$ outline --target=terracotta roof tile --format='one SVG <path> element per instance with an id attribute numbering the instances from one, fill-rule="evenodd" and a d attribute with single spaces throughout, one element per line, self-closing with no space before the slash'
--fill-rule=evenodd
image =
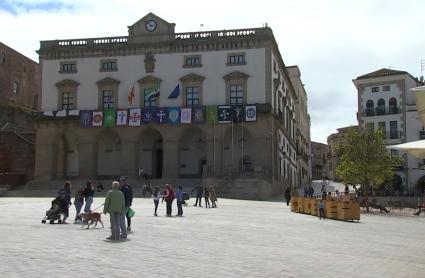
<path id="1" fill-rule="evenodd" d="M 409 74 L 408 72 L 404 71 L 395 70 L 384 68 L 381 69 L 376 71 L 363 75 L 357 77 L 357 79 L 365 79 L 379 77 L 389 76 L 396 75 Z"/>

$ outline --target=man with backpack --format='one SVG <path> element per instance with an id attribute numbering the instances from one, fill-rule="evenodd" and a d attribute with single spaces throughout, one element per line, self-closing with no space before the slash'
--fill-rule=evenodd
<path id="1" fill-rule="evenodd" d="M 121 230 L 124 231 L 130 232 L 131 230 L 131 219 L 128 214 L 128 211 L 132 204 L 133 196 L 132 188 L 131 187 L 127 182 L 127 177 L 124 176 L 119 178 L 120 188 L 119 188 L 122 193 L 123 193 L 125 201 L 125 211 L 120 221 Z M 126 238 L 128 234 L 121 234 L 122 238 Z M 127 226 L 126 228 L 125 221 L 125 217 L 127 220 Z"/>

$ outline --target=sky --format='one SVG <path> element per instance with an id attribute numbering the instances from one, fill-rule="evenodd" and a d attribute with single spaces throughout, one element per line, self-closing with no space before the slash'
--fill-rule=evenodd
<path id="1" fill-rule="evenodd" d="M 105 0 L 0 0 L 0 41 L 38 62 L 39 41 L 44 40 L 123 36 L 128 34 L 127 28 L 151 11 L 170 23 L 176 23 L 176 32 L 184 32 L 261 27 L 266 23 L 272 29 L 280 51 L 286 66 L 298 65 L 301 71 L 301 77 L 308 95 L 308 107 L 311 120 L 311 141 L 326 143 L 326 138 L 338 128 L 357 124 L 356 116 L 357 106 L 357 92 L 352 80 L 361 75 L 383 68 L 388 68 L 407 71 L 416 78 L 421 75 L 421 59 L 425 59 L 425 38 L 424 34 L 425 22 L 425 0 L 361 0 L 351 1 L 329 0 L 268 0 L 256 1 L 240 0 L 226 1 L 220 0 L 210 1 L 190 0 L 186 1 Z"/>

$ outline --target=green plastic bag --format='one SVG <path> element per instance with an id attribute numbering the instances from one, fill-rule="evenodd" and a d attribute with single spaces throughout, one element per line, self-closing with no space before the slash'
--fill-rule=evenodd
<path id="1" fill-rule="evenodd" d="M 127 216 L 131 218 L 135 215 L 135 211 L 131 208 L 129 208 L 127 212 Z"/>

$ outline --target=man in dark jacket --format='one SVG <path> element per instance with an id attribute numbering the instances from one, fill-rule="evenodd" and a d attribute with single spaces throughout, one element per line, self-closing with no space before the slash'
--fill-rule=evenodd
<path id="1" fill-rule="evenodd" d="M 131 187 L 127 182 L 127 177 L 123 176 L 122 178 L 121 176 L 119 180 L 120 184 L 120 191 L 123 193 L 125 201 L 125 211 L 122 217 L 121 216 L 120 225 L 122 230 L 125 229 L 129 232 L 131 231 L 131 219 L 128 214 L 128 211 L 132 204 L 133 196 L 132 188 Z M 127 221 L 127 228 L 125 224 L 125 219 L 126 217 Z M 123 239 L 127 236 L 122 235 Z M 124 219 L 124 214 L 125 216 L 125 218 Z"/>
<path id="2" fill-rule="evenodd" d="M 201 205 L 201 201 L 203 194 L 203 187 L 199 185 L 196 185 L 192 191 L 191 192 L 192 194 L 195 190 L 196 192 L 196 202 L 194 206 L 197 206 L 198 202 L 199 199 L 199 207 L 203 207 Z"/>
<path id="3" fill-rule="evenodd" d="M 285 191 L 285 197 L 287 205 L 288 207 L 289 205 L 289 203 L 291 198 L 291 194 L 290 187 L 288 186 Z"/>

